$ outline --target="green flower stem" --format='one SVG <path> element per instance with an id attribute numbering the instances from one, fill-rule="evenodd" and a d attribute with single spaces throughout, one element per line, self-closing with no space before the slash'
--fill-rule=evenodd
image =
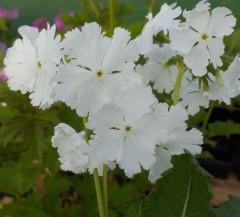
<path id="1" fill-rule="evenodd" d="M 109 34 L 112 35 L 114 31 L 114 0 L 108 0 L 109 10 Z"/>
<path id="2" fill-rule="evenodd" d="M 97 197 L 98 209 L 99 213 L 99 217 L 106 217 L 104 210 L 104 207 L 102 194 L 100 182 L 98 172 L 96 168 L 95 168 L 93 172 L 95 187 Z"/>
<path id="3" fill-rule="evenodd" d="M 90 20 L 90 14 L 87 0 L 83 0 L 81 1 L 84 11 L 84 12 L 86 16 L 87 20 Z"/>
<path id="4" fill-rule="evenodd" d="M 100 217 L 107 217 L 107 215 L 105 215 L 105 212 L 106 206 L 103 205 L 106 205 L 107 201 L 105 197 L 105 191 L 106 191 L 107 193 L 107 189 L 105 190 L 104 189 L 104 202 L 106 203 L 103 203 L 103 197 L 100 183 L 99 176 L 97 169 L 95 168 L 93 172 L 93 174 L 95 186 L 96 193 L 98 206 L 99 216 Z M 90 130 L 86 128 L 86 124 L 88 121 L 88 117 L 83 117 L 83 122 L 85 134 L 84 138 L 88 143 L 90 136 Z M 105 186 L 107 187 L 107 184 L 103 184 L 103 188 Z M 106 166 L 103 166 L 103 176 L 104 174 L 104 167 Z M 107 176 L 107 174 L 104 175 Z M 108 177 L 104 178 L 107 179 L 107 178 Z M 107 173 L 106 171 L 105 173 Z"/>
<path id="5" fill-rule="evenodd" d="M 202 126 L 202 130 L 205 130 L 207 126 L 209 120 L 215 105 L 215 102 L 214 101 L 210 101 L 210 103 L 208 111 L 204 118 L 204 120 Z"/>
<path id="6" fill-rule="evenodd" d="M 106 165 L 103 165 L 103 199 L 105 207 L 105 216 L 107 217 L 108 215 L 108 180 L 107 171 L 108 173 L 107 169 L 108 170 Z"/>
<path id="7" fill-rule="evenodd" d="M 178 74 L 175 85 L 173 95 L 173 105 L 174 105 L 178 104 L 179 100 L 179 96 L 181 84 L 182 78 L 187 69 L 184 64 L 177 64 L 178 70 Z"/>

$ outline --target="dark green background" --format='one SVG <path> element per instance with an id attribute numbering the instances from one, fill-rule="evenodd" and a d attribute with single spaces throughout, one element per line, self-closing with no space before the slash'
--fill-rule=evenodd
<path id="1" fill-rule="evenodd" d="M 8 9 L 12 9 L 19 8 L 19 18 L 12 23 L 15 27 L 25 24 L 31 25 L 33 20 L 36 18 L 45 17 L 53 18 L 53 16 L 59 12 L 77 11 L 81 11 L 81 0 L 0 0 L 0 7 Z M 124 3 L 128 4 L 130 3 L 134 5 L 134 11 L 132 15 L 131 15 L 129 19 L 138 20 L 140 21 L 143 20 L 148 11 L 147 4 L 151 0 L 114 0 L 120 3 Z M 240 4 L 239 0 L 210 0 L 209 2 L 214 6 L 226 6 L 230 8 L 238 18 L 240 14 Z M 191 9 L 199 0 L 178 0 L 177 3 L 183 8 Z M 166 0 L 168 1 L 160 0 L 156 0 L 156 6 L 157 11 L 162 3 L 166 2 L 172 3 L 177 1 L 175 0 Z M 103 1 L 106 3 L 107 1 Z"/>

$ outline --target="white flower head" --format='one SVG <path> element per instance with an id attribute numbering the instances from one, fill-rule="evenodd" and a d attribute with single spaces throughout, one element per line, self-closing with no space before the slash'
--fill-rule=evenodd
<path id="1" fill-rule="evenodd" d="M 233 32 L 233 28 L 236 24 L 236 20 L 229 9 L 222 7 L 217 8 L 213 9 L 211 15 L 208 9 L 208 5 L 206 1 L 202 1 L 196 8 L 189 12 L 185 13 L 186 19 L 186 27 L 182 28 L 174 29 L 170 30 L 171 48 L 176 51 L 183 55 L 185 63 L 195 76 L 204 76 L 207 72 L 206 66 L 207 67 L 209 63 L 212 63 L 215 68 L 218 66 L 222 66 L 222 61 L 220 58 L 224 53 L 223 37 L 229 35 Z"/>
<path id="2" fill-rule="evenodd" d="M 30 92 L 31 103 L 35 106 L 39 106 L 44 109 L 50 106 L 54 102 L 53 87 L 49 84 L 50 80 L 57 70 L 57 66 L 62 56 L 60 51 L 62 47 L 60 42 L 61 40 L 60 36 L 55 36 L 56 27 L 54 26 L 50 27 L 48 24 L 48 28 L 43 30 L 39 32 L 36 28 L 27 26 L 20 27 L 18 32 L 22 35 L 23 39 L 17 39 L 12 47 L 8 49 L 4 62 L 6 71 L 6 74 L 9 79 L 8 84 L 11 90 L 20 90 L 23 95 L 27 92 Z"/>
<path id="3" fill-rule="evenodd" d="M 239 80 L 240 78 L 240 62 L 239 55 L 237 55 L 226 71 L 220 71 L 214 76 L 212 75 L 210 76 L 212 81 L 209 86 L 209 90 L 206 94 L 209 100 L 217 100 L 220 102 L 224 102 L 229 105 L 230 105 L 231 101 L 231 98 L 233 98 L 240 94 L 240 88 L 239 90 L 240 84 Z"/>
<path id="4" fill-rule="evenodd" d="M 53 147 L 58 149 L 59 156 L 60 156 L 59 160 L 61 163 L 61 169 L 65 171 L 72 171 L 72 172 L 77 174 L 82 173 L 87 171 L 87 170 L 92 173 L 94 168 L 96 168 L 99 166 L 97 161 L 96 160 L 94 153 L 91 148 L 86 142 L 83 137 L 84 136 L 84 132 L 76 133 L 76 131 L 68 125 L 63 123 L 62 123 L 55 127 L 55 132 L 53 137 L 52 138 L 52 143 Z"/>
<path id="5" fill-rule="evenodd" d="M 161 177 L 162 173 L 172 167 L 170 160 L 172 155 L 176 155 L 181 154 L 186 150 L 193 154 L 197 154 L 201 152 L 201 148 L 200 146 L 203 142 L 203 138 L 201 132 L 195 129 L 187 130 L 187 126 L 185 122 L 188 118 L 187 111 L 179 106 L 180 105 L 170 107 L 169 112 L 167 109 L 169 107 L 164 104 L 159 104 L 156 111 L 161 117 L 163 112 L 164 117 L 168 119 L 166 127 L 167 131 L 167 140 L 162 142 L 161 140 L 156 147 L 156 154 L 155 152 L 156 161 L 150 169 L 149 174 L 149 181 L 154 182 Z"/>
<path id="6" fill-rule="evenodd" d="M 65 47 L 64 52 L 72 62 L 62 65 L 54 79 L 57 83 L 55 90 L 56 95 L 58 99 L 64 102 L 69 106 L 77 111 L 78 115 L 83 116 L 87 116 L 88 113 L 95 112 L 101 108 L 105 104 L 109 103 L 117 95 L 118 95 L 125 86 L 129 86 L 141 83 L 141 80 L 134 71 L 134 63 L 139 57 L 138 51 L 135 42 L 130 40 L 130 34 L 127 30 L 120 28 L 116 28 L 112 38 L 105 37 L 99 25 L 95 23 L 84 24 L 81 30 L 77 29 L 67 33 L 64 41 Z"/>
<path id="7" fill-rule="evenodd" d="M 176 53 L 172 50 L 170 48 L 168 44 L 165 44 L 161 47 L 157 45 L 154 45 L 151 51 L 145 56 L 149 58 L 148 59 L 147 63 L 144 65 L 138 65 L 136 68 L 136 72 L 143 76 L 143 81 L 146 85 L 152 82 L 153 84 L 153 88 L 157 90 L 160 93 L 167 92 L 165 93 L 170 93 L 174 88 L 178 71 L 176 65 L 168 65 L 167 61 L 171 59 Z"/>
<path id="8" fill-rule="evenodd" d="M 184 108 L 186 108 L 188 114 L 190 115 L 194 115 L 198 112 L 200 111 L 200 107 L 208 108 L 209 107 L 209 103 L 210 101 L 206 94 L 206 90 L 203 89 L 199 84 L 198 78 L 193 79 L 191 74 L 188 70 L 184 75 L 183 79 L 182 80 L 180 95 L 180 100 L 179 104 Z"/>
<path id="9" fill-rule="evenodd" d="M 182 13 L 180 12 L 182 12 L 180 7 L 176 7 L 176 4 L 169 5 L 165 3 L 161 7 L 159 12 L 153 17 L 152 13 L 150 13 L 146 16 L 148 20 L 148 22 L 146 23 L 140 36 L 139 36 L 135 39 L 137 43 L 139 48 L 139 52 L 142 54 L 146 54 L 151 51 L 153 44 L 153 36 L 156 36 L 159 32 L 163 31 L 165 35 L 166 34 L 168 33 L 169 29 L 178 26 L 178 25 L 180 21 L 175 19 Z"/>
<path id="10" fill-rule="evenodd" d="M 149 169 L 155 161 L 154 155 L 156 142 L 160 139 L 162 140 L 166 140 L 165 135 L 165 131 L 162 126 L 159 126 L 156 121 L 156 117 L 151 107 L 151 106 L 155 99 L 149 101 L 149 97 L 152 97 L 149 92 L 149 88 L 137 87 L 136 91 L 127 90 L 116 101 L 118 102 L 103 106 L 96 114 L 90 115 L 88 124 L 88 128 L 93 129 L 95 134 L 91 142 L 96 154 L 97 159 L 101 161 L 115 161 L 124 171 L 127 176 L 131 177 L 135 174 L 141 172 L 141 167 L 145 169 Z M 143 96 L 141 100 L 141 96 Z"/>

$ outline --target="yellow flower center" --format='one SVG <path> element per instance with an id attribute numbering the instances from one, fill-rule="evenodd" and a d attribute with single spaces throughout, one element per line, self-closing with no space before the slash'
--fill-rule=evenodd
<path id="1" fill-rule="evenodd" d="M 96 74 L 96 75 L 98 78 L 102 78 L 104 74 L 102 71 L 98 71 Z"/>
<path id="2" fill-rule="evenodd" d="M 209 38 L 208 34 L 205 33 L 201 35 L 202 40 L 207 40 Z"/>
<path id="3" fill-rule="evenodd" d="M 126 133 L 130 133 L 132 130 L 132 126 L 128 125 L 126 125 L 124 129 L 124 130 Z"/>
<path id="4" fill-rule="evenodd" d="M 38 60 L 36 64 L 37 64 L 37 68 L 40 69 L 42 67 L 42 63 Z"/>

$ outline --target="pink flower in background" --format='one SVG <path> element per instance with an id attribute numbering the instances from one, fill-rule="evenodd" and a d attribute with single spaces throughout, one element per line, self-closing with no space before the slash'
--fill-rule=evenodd
<path id="1" fill-rule="evenodd" d="M 8 79 L 5 73 L 5 69 L 3 68 L 1 69 L 0 70 L 0 82 L 3 82 L 7 80 Z"/>
<path id="2" fill-rule="evenodd" d="M 0 17 L 7 17 L 8 12 L 4 9 L 2 8 L 0 8 Z"/>
<path id="3" fill-rule="evenodd" d="M 47 27 L 47 25 L 49 22 L 48 18 L 38 18 L 40 19 L 35 19 L 33 22 L 33 26 L 37 28 L 38 28 L 39 31 L 42 30 L 42 29 Z"/>
<path id="4" fill-rule="evenodd" d="M 8 11 L 2 8 L 0 8 L 0 17 L 2 17 L 12 19 L 16 19 L 18 16 L 18 10 L 17 9 L 11 10 L 13 11 Z"/>
<path id="5" fill-rule="evenodd" d="M 10 19 L 16 19 L 18 16 L 18 11 L 19 10 L 15 9 L 11 11 L 8 11 L 7 17 Z"/>
<path id="6" fill-rule="evenodd" d="M 54 18 L 55 24 L 58 31 L 64 31 L 65 29 L 65 25 L 64 20 L 63 22 L 61 18 L 62 14 L 58 13 L 60 14 L 57 14 Z"/>

